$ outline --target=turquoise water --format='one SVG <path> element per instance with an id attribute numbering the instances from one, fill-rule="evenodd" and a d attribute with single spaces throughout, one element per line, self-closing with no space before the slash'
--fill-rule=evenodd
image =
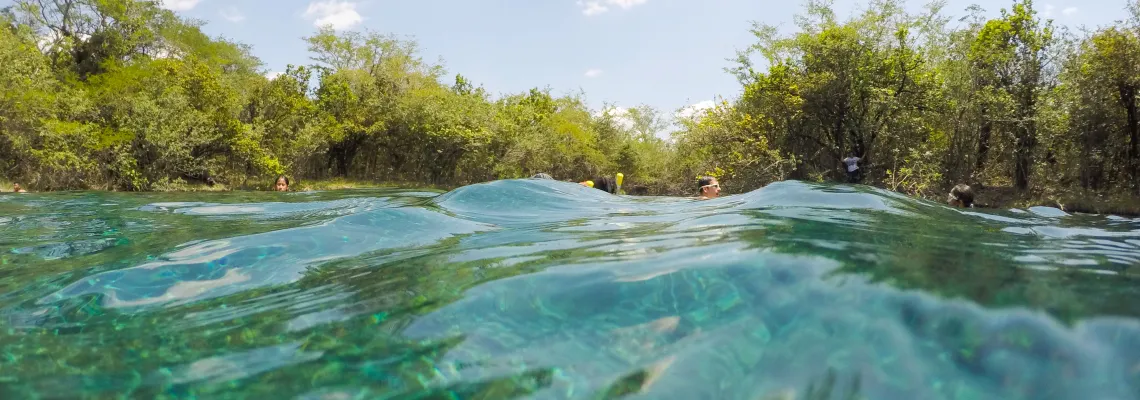
<path id="1" fill-rule="evenodd" d="M 602 399 L 1140 399 L 1140 290 L 1133 267 L 1140 263 L 1140 220 L 1066 214 L 1056 209 L 962 211 L 869 188 L 782 182 L 751 193 L 700 202 L 689 199 L 615 196 L 562 181 L 513 180 L 474 185 L 446 193 L 402 190 L 364 190 L 294 193 L 201 193 L 173 194 L 69 193 L 0 195 L 0 398 L 423 399 Z"/>

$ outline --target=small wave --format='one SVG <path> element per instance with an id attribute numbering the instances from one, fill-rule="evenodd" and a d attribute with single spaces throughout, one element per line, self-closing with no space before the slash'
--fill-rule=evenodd
<path id="1" fill-rule="evenodd" d="M 0 393 L 15 399 L 40 395 L 310 398 L 338 397 L 589 398 L 624 395 L 671 399 L 823 396 L 821 391 L 886 399 L 1126 399 L 1140 395 L 1140 308 L 1133 267 L 1140 262 L 1140 222 L 1128 218 L 1075 215 L 1041 207 L 1024 210 L 961 210 L 863 186 L 779 182 L 749 193 L 705 201 L 686 198 L 616 196 L 572 183 L 544 180 L 504 180 L 468 186 L 443 194 L 391 190 L 279 194 L 43 194 L 3 200 L 2 209 L 19 211 L 0 218 L 0 317 L 10 329 L 0 333 L 0 368 L 14 378 Z"/>

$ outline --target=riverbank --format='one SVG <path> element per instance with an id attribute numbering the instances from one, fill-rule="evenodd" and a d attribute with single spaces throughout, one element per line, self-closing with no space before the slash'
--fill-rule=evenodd
<path id="1" fill-rule="evenodd" d="M 994 208 L 1025 208 L 1037 206 L 1054 207 L 1070 213 L 1102 214 L 1132 217 L 1140 217 L 1140 198 L 1130 193 L 1116 192 L 1102 192 L 1080 191 L 1063 192 L 1033 191 L 1023 193 L 1008 187 L 986 188 L 981 190 L 978 197 L 978 202 Z"/>
<path id="2" fill-rule="evenodd" d="M 446 191 L 456 188 L 451 186 L 443 186 L 412 182 L 375 181 L 344 179 L 339 178 L 326 180 L 296 180 L 290 183 L 290 191 L 319 191 L 384 188 L 406 188 L 429 189 L 441 191 Z M 156 184 L 153 191 L 158 192 L 219 192 L 239 190 L 269 190 L 269 183 L 262 186 L 229 186 L 222 184 L 208 185 L 204 183 L 177 180 L 169 183 Z"/>
<path id="3" fill-rule="evenodd" d="M 1133 217 L 1140 217 L 1140 197 L 1125 193 L 1101 193 L 1084 191 L 1067 193 L 1035 191 L 1021 192 L 1009 187 L 986 187 L 978 190 L 976 203 L 985 207 L 997 209 L 1024 208 L 1039 206 L 1053 207 L 1072 213 L 1103 214 Z M 431 185 L 413 182 L 379 182 L 363 180 L 341 179 L 325 180 L 303 180 L 292 182 L 292 191 L 321 191 L 388 188 L 412 188 L 436 190 L 446 192 L 458 186 Z M 222 192 L 240 190 L 268 190 L 268 185 L 264 188 L 254 186 L 244 187 L 235 187 L 222 184 L 208 185 L 204 183 L 176 180 L 155 185 L 152 192 Z M 631 195 L 649 195 L 648 190 L 638 190 L 635 185 L 625 191 Z M 12 182 L 0 182 L 0 193 L 12 193 Z M 682 193 L 651 193 L 655 195 L 685 195 Z M 945 199 L 936 198 L 927 200 L 941 202 Z"/>
<path id="4" fill-rule="evenodd" d="M 363 189 L 392 188 L 411 188 L 447 191 L 456 188 L 452 187 L 410 182 L 380 182 L 361 180 L 332 179 L 330 180 L 298 181 L 291 183 L 291 191 L 317 191 Z M 168 182 L 156 183 L 151 190 L 144 192 L 160 192 L 165 193 L 188 192 L 204 192 L 253 191 L 269 191 L 269 183 L 259 186 L 243 185 L 236 185 L 232 186 L 219 183 L 212 185 L 199 182 L 187 182 L 180 179 Z M 10 193 L 14 190 L 12 182 L 0 181 L 0 193 Z M 30 192 L 51 192 L 24 187 Z"/>

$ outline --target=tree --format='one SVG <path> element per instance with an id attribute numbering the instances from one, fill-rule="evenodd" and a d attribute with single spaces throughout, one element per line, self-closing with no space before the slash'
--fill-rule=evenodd
<path id="1" fill-rule="evenodd" d="M 779 36 L 775 27 L 755 25 L 753 32 L 759 42 L 739 56 L 736 72 L 746 86 L 738 107 L 756 123 L 754 134 L 766 135 L 767 139 L 792 155 L 800 162 L 792 176 L 800 178 L 821 176 L 841 177 L 840 160 L 851 154 L 862 156 L 864 165 L 874 165 L 880 149 L 915 146 L 917 139 L 923 137 L 925 128 L 915 120 L 929 110 L 928 104 L 934 87 L 931 73 L 913 32 L 920 20 L 903 12 L 900 2 L 890 1 L 873 2 L 868 10 L 846 22 L 838 22 L 828 3 L 813 1 L 807 4 L 807 15 L 796 18 L 802 32 L 788 36 Z M 759 53 L 770 66 L 767 72 L 754 71 L 749 56 Z"/>
<path id="2" fill-rule="evenodd" d="M 1001 18 L 989 21 L 980 31 L 971 49 L 971 61 L 979 76 L 982 91 L 987 92 L 987 96 L 1009 104 L 1010 113 L 1009 120 L 995 120 L 990 110 L 992 106 L 983 103 L 983 113 L 986 117 L 980 132 L 977 169 L 983 168 L 988 156 L 993 126 L 999 123 L 1013 135 L 1013 180 L 1016 187 L 1023 190 L 1028 188 L 1034 149 L 1037 144 L 1037 126 L 1038 104 L 1041 94 L 1054 79 L 1047 75 L 1047 67 L 1051 60 L 1048 53 L 1054 43 L 1052 21 L 1046 21 L 1043 25 L 1037 17 L 1031 0 L 1022 0 L 1015 3 L 1011 11 L 1002 10 Z"/>
<path id="3" fill-rule="evenodd" d="M 1108 124 L 1116 127 L 1110 135 L 1116 137 L 1123 136 L 1127 142 L 1127 156 L 1121 163 L 1126 166 L 1129 181 L 1134 188 L 1140 166 L 1140 115 L 1137 108 L 1137 91 L 1140 87 L 1140 39 L 1135 31 L 1111 27 L 1097 32 L 1084 42 L 1081 51 L 1083 62 L 1078 66 L 1085 80 L 1086 89 L 1100 93 L 1112 93 L 1113 103 L 1124 113 L 1118 122 Z M 1103 146 L 1104 143 L 1087 143 L 1093 146 Z M 1103 115 L 1113 115 L 1107 110 L 1101 110 Z M 1096 100 L 1108 100 L 1103 98 Z"/>

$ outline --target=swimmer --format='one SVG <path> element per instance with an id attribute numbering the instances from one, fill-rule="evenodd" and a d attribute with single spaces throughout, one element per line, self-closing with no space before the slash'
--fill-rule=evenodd
<path id="1" fill-rule="evenodd" d="M 974 205 L 974 191 L 970 186 L 963 184 L 959 184 L 952 188 L 948 197 L 948 204 L 953 207 L 966 208 L 972 208 Z"/>
<path id="2" fill-rule="evenodd" d="M 602 177 L 580 182 L 581 185 L 605 191 L 612 194 L 616 194 L 618 189 L 616 181 L 610 177 Z"/>
<path id="3" fill-rule="evenodd" d="M 289 190 L 289 186 L 290 184 L 289 180 L 286 176 L 282 175 L 275 180 L 274 191 L 284 192 Z"/>
<path id="4" fill-rule="evenodd" d="M 26 193 L 26 189 L 25 191 L 18 183 L 14 183 L 13 186 L 13 192 L 18 193 Z"/>
<path id="5" fill-rule="evenodd" d="M 698 185 L 699 199 L 704 200 L 713 199 L 719 197 L 720 191 L 720 186 L 718 181 L 715 177 L 706 176 L 699 178 Z"/>

